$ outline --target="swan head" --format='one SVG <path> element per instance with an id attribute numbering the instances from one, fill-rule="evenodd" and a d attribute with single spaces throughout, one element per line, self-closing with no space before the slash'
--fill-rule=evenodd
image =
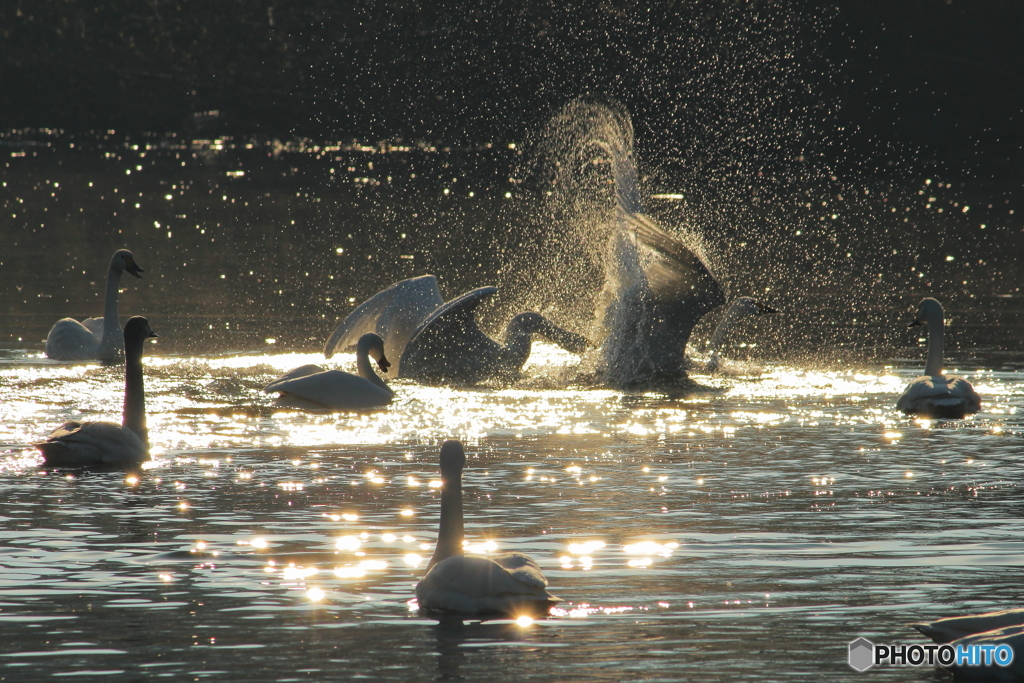
<path id="1" fill-rule="evenodd" d="M 387 373 L 388 369 L 391 365 L 385 356 L 384 343 L 383 339 L 378 335 L 374 333 L 366 333 L 360 337 L 357 343 L 357 353 L 364 352 L 375 361 L 382 372 Z"/>
<path id="2" fill-rule="evenodd" d="M 137 278 L 141 278 L 141 273 L 145 271 L 137 264 L 131 251 L 124 249 L 116 251 L 112 258 L 111 263 L 111 269 L 117 272 L 127 272 Z"/>
<path id="3" fill-rule="evenodd" d="M 458 440 L 447 440 L 442 445 L 440 451 L 440 466 L 443 474 L 461 474 L 462 469 L 465 467 L 466 459 L 463 445 Z"/>
<path id="4" fill-rule="evenodd" d="M 929 297 L 922 300 L 919 305 L 915 318 L 912 322 L 907 325 L 908 328 L 933 323 L 941 323 L 943 320 L 943 309 L 940 303 L 937 299 Z"/>
<path id="5" fill-rule="evenodd" d="M 126 346 L 133 343 L 140 344 L 148 338 L 155 338 L 159 336 L 151 329 L 146 317 L 136 316 L 129 319 L 124 328 L 124 335 Z"/>

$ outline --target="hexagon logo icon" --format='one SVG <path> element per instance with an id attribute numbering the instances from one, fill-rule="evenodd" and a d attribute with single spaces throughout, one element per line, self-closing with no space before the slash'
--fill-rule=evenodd
<path id="1" fill-rule="evenodd" d="M 874 665 L 874 644 L 866 639 L 861 637 L 849 643 L 849 665 L 858 672 L 862 672 L 870 668 Z"/>

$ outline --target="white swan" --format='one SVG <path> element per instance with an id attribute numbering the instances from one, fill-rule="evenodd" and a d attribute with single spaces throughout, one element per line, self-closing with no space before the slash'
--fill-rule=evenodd
<path id="1" fill-rule="evenodd" d="M 104 305 L 104 314 L 102 318 L 89 318 L 82 322 L 69 318 L 60 319 L 50 330 L 46 342 L 45 353 L 48 358 L 59 360 L 95 360 L 110 361 L 115 359 L 124 348 L 118 314 L 118 288 L 122 273 L 127 272 L 137 278 L 141 278 L 142 268 L 137 265 L 130 251 L 124 249 L 116 251 L 111 259 L 107 277 Z"/>
<path id="2" fill-rule="evenodd" d="M 463 556 L 463 538 L 464 534 L 461 483 L 462 470 L 465 465 L 465 454 L 461 442 L 449 440 L 442 445 L 440 455 L 442 491 L 440 522 L 436 548 L 424 576 L 416 586 L 416 596 L 421 609 L 452 612 L 469 615 L 500 614 L 515 617 L 526 615 L 544 615 L 561 600 L 546 591 L 547 582 L 535 561 L 523 553 L 513 552 L 487 557 Z"/>
<path id="3" fill-rule="evenodd" d="M 716 327 L 708 343 L 707 350 L 709 354 L 707 362 L 702 364 L 694 363 L 691 369 L 712 374 L 727 371 L 728 367 L 720 357 L 720 350 L 737 324 L 746 317 L 775 313 L 778 311 L 750 297 L 737 297 L 733 301 L 723 317 Z"/>
<path id="4" fill-rule="evenodd" d="M 359 410 L 385 406 L 391 403 L 394 394 L 384 381 L 375 373 L 370 363 L 371 356 L 382 371 L 387 372 L 390 365 L 384 351 L 384 341 L 375 333 L 365 333 L 359 339 L 356 350 L 358 375 L 335 370 L 327 370 L 315 365 L 304 365 L 280 376 L 264 387 L 266 393 L 280 392 L 282 396 L 274 403 L 279 406 L 317 410 L 329 409 L 340 410 Z"/>
<path id="5" fill-rule="evenodd" d="M 108 422 L 80 422 L 70 421 L 53 431 L 45 441 L 33 444 L 43 455 L 46 466 L 79 467 L 95 465 L 115 465 L 136 464 L 149 459 L 149 446 L 146 419 L 142 358 L 144 342 L 148 338 L 157 336 L 151 329 L 146 318 L 137 316 L 130 319 L 124 329 L 125 367 L 125 388 L 122 425 Z"/>
<path id="6" fill-rule="evenodd" d="M 378 293 L 357 307 L 339 324 L 325 343 L 324 354 L 329 360 L 335 353 L 353 348 L 362 334 L 373 331 L 383 339 L 385 353 L 395 370 L 395 376 L 400 376 L 402 355 L 407 343 L 420 323 L 433 311 L 444 303 L 436 278 L 432 275 L 425 275 L 401 281 Z"/>
<path id="7" fill-rule="evenodd" d="M 942 376 L 944 323 L 942 305 L 935 298 L 926 298 L 921 301 L 915 319 L 908 327 L 926 324 L 928 332 L 928 349 L 925 374 L 913 380 L 898 400 L 896 407 L 904 413 L 936 418 L 961 419 L 964 415 L 978 413 L 982 401 L 969 381 L 960 376 Z"/>
<path id="8" fill-rule="evenodd" d="M 578 354 L 586 349 L 587 339 L 557 326 L 538 313 L 526 312 L 514 316 L 506 326 L 504 344 L 497 343 L 480 330 L 475 319 L 475 308 L 498 291 L 496 287 L 489 286 L 472 290 L 438 307 L 418 326 L 404 349 L 402 370 L 399 376 L 437 384 L 470 384 L 494 379 L 509 381 L 516 379 L 530 354 L 533 334 L 539 334 L 569 351 Z"/>

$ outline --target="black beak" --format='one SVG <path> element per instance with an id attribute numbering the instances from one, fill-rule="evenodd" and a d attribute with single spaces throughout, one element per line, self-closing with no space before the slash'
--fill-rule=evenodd
<path id="1" fill-rule="evenodd" d="M 915 320 L 908 324 L 906 328 L 911 328 L 923 325 L 924 323 L 919 320 Z"/>
<path id="2" fill-rule="evenodd" d="M 132 275 L 137 278 L 141 278 L 141 273 L 145 271 L 133 261 L 130 261 L 126 266 L 125 270 Z"/>
<path id="3" fill-rule="evenodd" d="M 380 355 L 382 356 L 377 361 L 378 366 L 382 372 L 387 373 L 388 369 L 391 365 L 384 355 Z"/>
<path id="4" fill-rule="evenodd" d="M 148 336 L 150 338 L 158 338 L 159 335 L 156 333 L 152 331 L 151 330 Z"/>
<path id="5" fill-rule="evenodd" d="M 777 313 L 780 312 L 776 309 L 766 305 L 759 302 L 755 302 L 759 310 L 758 311 L 759 314 L 770 314 Z"/>

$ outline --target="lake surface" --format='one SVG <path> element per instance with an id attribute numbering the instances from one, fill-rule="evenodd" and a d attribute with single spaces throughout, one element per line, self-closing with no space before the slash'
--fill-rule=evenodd
<path id="1" fill-rule="evenodd" d="M 501 252 L 483 250 L 503 228 L 509 148 L 404 153 L 418 184 L 386 192 L 386 171 L 327 186 L 306 178 L 284 144 L 276 157 L 258 144 L 244 164 L 165 145 L 149 172 L 123 143 L 55 137 L 37 145 L 14 145 L 3 178 L 3 234 L 0 327 L 0 590 L 1 680 L 326 680 L 665 681 L 692 680 L 947 680 L 931 668 L 850 670 L 846 644 L 860 636 L 882 643 L 924 642 L 906 623 L 1021 605 L 1019 578 L 1024 559 L 1023 357 L 1020 294 L 1002 285 L 935 292 L 950 298 L 946 366 L 968 376 L 985 399 L 983 413 L 963 422 L 910 421 L 892 408 L 904 384 L 923 369 L 923 348 L 903 327 L 921 290 L 843 302 L 839 293 L 788 294 L 780 317 L 745 326 L 731 350 L 746 375 L 695 378 L 716 391 L 674 398 L 658 394 L 626 394 L 578 384 L 579 358 L 538 342 L 521 382 L 511 387 L 439 388 L 392 380 L 398 400 L 386 410 L 363 414 L 314 414 L 277 409 L 260 388 L 277 374 L 305 363 L 324 363 L 318 347 L 350 307 L 396 279 L 435 271 L 446 295 L 502 279 Z M 45 360 L 41 342 L 57 317 L 99 315 L 102 281 L 109 255 L 127 245 L 146 271 L 142 280 L 122 281 L 121 314 L 146 314 L 160 338 L 146 349 L 147 399 L 154 460 L 137 479 L 118 472 L 49 471 L 30 445 L 68 418 L 120 420 L 122 369 Z M 439 509 L 437 447 L 446 438 L 462 439 L 470 455 L 464 481 L 467 537 L 480 550 L 521 550 L 536 558 L 562 602 L 550 618 L 529 624 L 427 619 L 415 610 L 413 588 L 433 548 Z M 354 168 L 359 149 L 330 151 L 334 168 Z M 454 204 L 446 163 L 470 189 Z M 352 371 L 355 357 L 343 354 L 326 364 Z M 301 159 L 323 162 L 309 144 Z"/>

